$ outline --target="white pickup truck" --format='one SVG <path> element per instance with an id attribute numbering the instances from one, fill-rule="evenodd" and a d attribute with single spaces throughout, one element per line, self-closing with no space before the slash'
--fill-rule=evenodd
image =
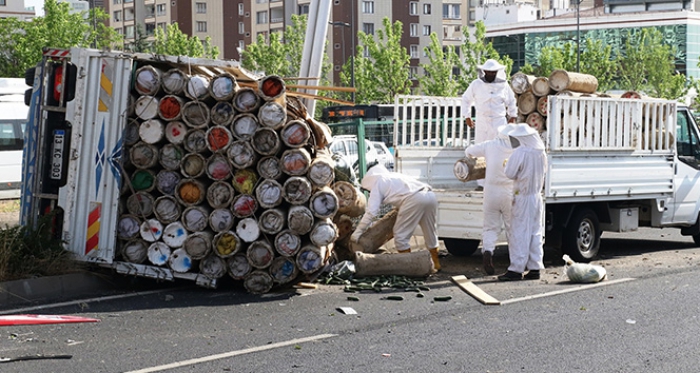
<path id="1" fill-rule="evenodd" d="M 577 261 L 590 261 L 598 254 L 601 232 L 634 232 L 638 227 L 679 228 L 682 234 L 691 236 L 700 245 L 700 138 L 697 126 L 689 110 L 673 101 L 654 99 L 636 99 L 549 96 L 546 131 L 542 134 L 546 144 L 548 163 L 543 193 L 546 209 L 545 246 L 559 248 Z M 481 238 L 483 193 L 475 191 L 476 182 L 461 183 L 453 174 L 453 166 L 457 160 L 464 157 L 464 147 L 471 142 L 470 131 L 459 114 L 460 98 L 397 96 L 395 103 L 394 135 L 396 167 L 398 172 L 414 176 L 432 185 L 438 197 L 438 234 L 452 255 L 471 255 L 477 250 Z M 437 141 L 420 141 L 431 138 Z"/>

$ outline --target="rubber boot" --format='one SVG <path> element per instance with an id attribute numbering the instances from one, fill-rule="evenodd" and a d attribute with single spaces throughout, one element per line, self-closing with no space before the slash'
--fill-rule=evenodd
<path id="1" fill-rule="evenodd" d="M 438 248 L 429 249 L 434 265 L 435 269 L 435 270 L 439 271 L 441 268 L 441 267 L 438 254 Z"/>
<path id="2" fill-rule="evenodd" d="M 405 250 L 398 250 L 397 249 L 398 253 L 403 253 L 401 254 L 407 253 L 411 253 L 411 249 L 409 248 Z"/>

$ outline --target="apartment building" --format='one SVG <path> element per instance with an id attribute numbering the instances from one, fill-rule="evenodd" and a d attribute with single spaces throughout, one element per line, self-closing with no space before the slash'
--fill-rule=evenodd
<path id="1" fill-rule="evenodd" d="M 0 18 L 18 18 L 21 20 L 30 20 L 35 17 L 35 13 L 34 9 L 29 9 L 25 8 L 24 0 L 0 0 Z"/>

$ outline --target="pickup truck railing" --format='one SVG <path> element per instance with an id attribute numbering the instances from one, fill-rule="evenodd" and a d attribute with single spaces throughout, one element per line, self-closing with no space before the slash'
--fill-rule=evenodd
<path id="1" fill-rule="evenodd" d="M 408 146 L 447 147 L 456 147 L 463 148 L 471 142 L 472 132 L 465 123 L 465 118 L 460 115 L 461 107 L 461 99 L 457 97 L 444 97 L 399 95 L 395 97 L 394 110 L 394 143 L 396 147 Z"/>
<path id="2" fill-rule="evenodd" d="M 675 145 L 676 102 L 653 99 L 641 99 L 583 98 L 560 96 L 550 96 L 548 103 L 547 137 L 549 151 L 579 150 L 578 151 L 620 150 L 650 152 L 663 151 L 672 151 Z"/>

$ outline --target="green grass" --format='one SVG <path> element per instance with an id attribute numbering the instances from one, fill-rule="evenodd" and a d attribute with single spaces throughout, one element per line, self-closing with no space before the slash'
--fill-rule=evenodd
<path id="1" fill-rule="evenodd" d="M 41 217 L 36 229 L 19 226 L 0 228 L 0 281 L 7 281 L 23 279 L 41 276 L 51 276 L 77 272 L 83 269 L 83 265 L 71 259 L 71 254 L 63 248 L 63 242 L 53 237 L 51 233 L 50 224 L 53 215 Z"/>

